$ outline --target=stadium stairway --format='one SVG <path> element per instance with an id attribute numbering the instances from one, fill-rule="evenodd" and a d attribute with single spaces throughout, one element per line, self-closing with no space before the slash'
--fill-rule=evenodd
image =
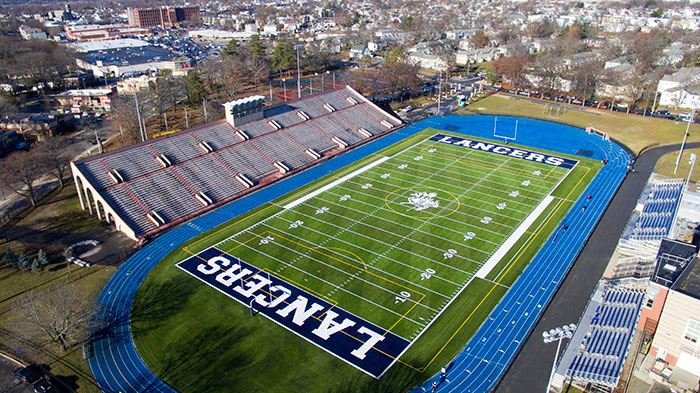
<path id="1" fill-rule="evenodd" d="M 626 173 L 629 155 L 618 145 L 574 127 L 539 120 L 519 118 L 518 143 L 568 154 L 583 152 L 590 158 L 609 160 L 585 192 L 595 196 L 584 213 L 580 211 L 584 201 L 577 202 L 565 219 L 570 229 L 558 237 L 556 247 L 551 240 L 547 242 L 460 354 L 453 360 L 449 376 L 450 383 L 439 387 L 440 392 L 481 392 L 491 390 L 513 360 L 520 344 L 527 337 L 591 232 Z M 97 300 L 96 317 L 102 323 L 86 350 L 90 367 L 100 389 L 106 392 L 172 392 L 176 391 L 152 373 L 140 356 L 133 341 L 130 323 L 132 306 L 137 290 L 148 274 L 165 256 L 194 237 L 270 201 L 404 139 L 428 127 L 492 139 L 494 118 L 490 116 L 451 116 L 433 117 L 392 133 L 226 205 L 166 232 L 139 250 L 123 263 L 104 287 Z M 513 127 L 516 118 L 498 116 L 499 127 Z M 415 391 L 429 390 L 434 376 Z"/>

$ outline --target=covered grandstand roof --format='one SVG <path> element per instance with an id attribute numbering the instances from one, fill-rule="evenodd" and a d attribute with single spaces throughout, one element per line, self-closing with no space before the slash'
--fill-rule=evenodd
<path id="1" fill-rule="evenodd" d="M 389 114 L 348 86 L 265 109 L 263 119 L 246 123 L 235 127 L 225 120 L 214 122 L 167 137 L 150 141 L 75 162 L 71 165 L 80 191 L 78 177 L 121 219 L 130 230 L 124 232 L 137 239 L 147 237 L 173 225 L 194 217 L 214 207 L 239 197 L 257 187 L 275 180 L 289 172 L 310 166 L 320 158 L 331 155 L 402 126 L 401 120 Z"/>

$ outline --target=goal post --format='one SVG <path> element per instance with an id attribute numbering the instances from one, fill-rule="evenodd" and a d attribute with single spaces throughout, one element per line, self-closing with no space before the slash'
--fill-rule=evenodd
<path id="1" fill-rule="evenodd" d="M 518 125 L 518 121 L 516 118 L 513 131 L 512 131 L 511 135 L 504 135 L 507 132 L 499 131 L 498 126 L 498 117 L 494 115 L 494 120 L 493 135 L 495 139 L 503 139 L 506 144 L 510 141 L 515 141 L 517 138 Z M 504 130 L 507 131 L 509 130 Z"/>
<path id="2" fill-rule="evenodd" d="M 590 127 L 586 127 L 586 132 L 589 134 L 594 134 L 599 136 L 605 140 L 608 141 L 610 140 L 609 134 L 596 128 L 588 126 Z"/>

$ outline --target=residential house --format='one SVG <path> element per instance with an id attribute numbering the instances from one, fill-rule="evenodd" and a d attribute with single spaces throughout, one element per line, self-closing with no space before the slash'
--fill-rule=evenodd
<path id="1" fill-rule="evenodd" d="M 657 85 L 657 93 L 659 96 L 659 105 L 675 108 L 690 109 L 700 109 L 700 67 L 684 67 L 672 74 L 663 76 Z"/>

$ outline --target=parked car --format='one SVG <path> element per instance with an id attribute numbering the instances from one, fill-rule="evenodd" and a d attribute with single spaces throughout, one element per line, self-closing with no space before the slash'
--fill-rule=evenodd
<path id="1" fill-rule="evenodd" d="M 41 379 L 34 383 L 34 392 L 37 393 L 58 393 L 58 389 L 50 380 L 46 379 Z"/>
<path id="2" fill-rule="evenodd" d="M 42 372 L 37 366 L 33 365 L 29 365 L 29 366 L 16 369 L 13 373 L 15 378 L 18 382 L 30 384 L 35 382 L 42 377 Z"/>
<path id="3" fill-rule="evenodd" d="M 590 107 L 597 107 L 598 103 L 598 101 L 596 100 L 585 100 L 584 105 Z"/>
<path id="4" fill-rule="evenodd" d="M 686 122 L 690 121 L 692 116 L 692 113 L 688 112 L 683 112 L 678 115 L 678 120 Z"/>

